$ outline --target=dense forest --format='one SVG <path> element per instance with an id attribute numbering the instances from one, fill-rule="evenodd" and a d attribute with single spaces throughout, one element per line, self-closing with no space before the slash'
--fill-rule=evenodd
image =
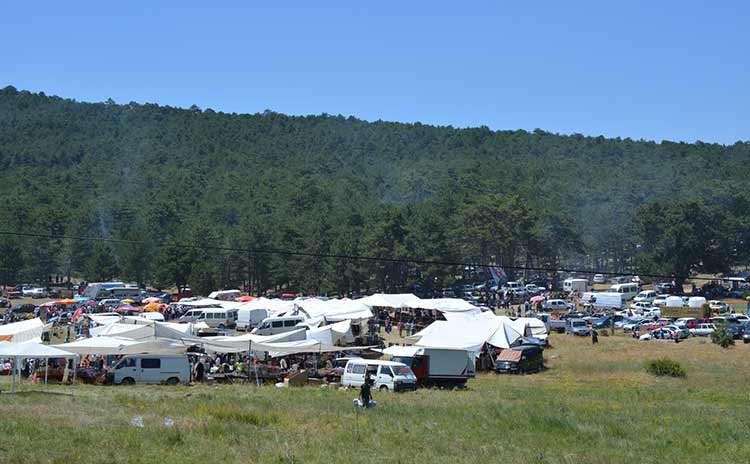
<path id="1" fill-rule="evenodd" d="M 115 277 L 163 288 L 186 284 L 203 293 L 218 288 L 245 287 L 253 291 L 282 287 L 309 293 L 444 287 L 453 284 L 461 266 L 315 257 L 319 254 L 417 259 L 423 261 L 497 263 L 512 273 L 519 267 L 581 266 L 615 272 L 662 273 L 682 278 L 696 271 L 723 271 L 750 258 L 750 195 L 747 191 L 750 142 L 723 145 L 640 141 L 521 131 L 492 131 L 485 127 L 462 129 L 364 120 L 328 115 L 293 117 L 269 111 L 259 114 L 228 114 L 200 108 L 181 109 L 153 104 L 86 103 L 8 88 L 0 89 L 0 231 L 74 237 L 101 237 L 114 241 L 33 238 L 0 234 L 0 283 L 45 282 L 51 274 L 98 280 Z M 300 252 L 305 255 L 265 253 L 272 249 Z"/>

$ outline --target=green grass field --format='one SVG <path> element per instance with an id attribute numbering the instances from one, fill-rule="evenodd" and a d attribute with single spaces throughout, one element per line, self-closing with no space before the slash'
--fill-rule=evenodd
<path id="1" fill-rule="evenodd" d="M 524 376 L 479 375 L 465 391 L 424 390 L 403 394 L 375 394 L 379 408 L 356 414 L 351 402 L 357 392 L 317 387 L 285 389 L 244 385 L 167 387 L 163 386 L 107 387 L 95 386 L 49 386 L 48 391 L 67 395 L 32 393 L 0 396 L 0 462 L 110 463 L 263 462 L 281 463 L 410 462 L 598 463 L 607 462 L 747 462 L 750 457 L 750 363 L 750 345 L 738 345 L 726 351 L 701 338 L 678 344 L 667 342 L 637 342 L 625 336 L 601 337 L 601 344 L 592 348 L 589 340 L 553 335 L 554 348 L 546 351 L 550 369 L 540 374 Z M 687 371 L 687 379 L 655 378 L 643 372 L 644 360 L 665 356 L 680 361 Z M 21 391 L 44 390 L 42 385 L 23 385 Z M 143 429 L 130 424 L 134 417 L 143 417 Z M 163 426 L 164 418 L 173 419 L 174 427 Z"/>

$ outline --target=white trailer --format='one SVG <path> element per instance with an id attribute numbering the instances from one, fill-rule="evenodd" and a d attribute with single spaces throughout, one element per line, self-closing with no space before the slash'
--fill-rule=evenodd
<path id="1" fill-rule="evenodd" d="M 572 292 L 581 293 L 586 292 L 590 290 L 590 285 L 588 280 L 584 279 L 572 278 L 563 280 L 563 289 L 565 292 L 572 293 Z"/>

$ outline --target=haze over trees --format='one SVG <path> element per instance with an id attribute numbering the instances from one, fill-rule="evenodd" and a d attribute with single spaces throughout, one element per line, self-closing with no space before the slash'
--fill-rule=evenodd
<path id="1" fill-rule="evenodd" d="M 319 254 L 501 264 L 512 270 L 513 266 L 555 267 L 564 264 L 621 272 L 636 269 L 681 277 L 698 270 L 719 271 L 750 260 L 750 196 L 747 192 L 747 168 L 750 164 L 750 142 L 728 146 L 558 135 L 542 131 L 492 131 L 485 127 L 464 129 L 354 119 L 329 115 L 294 117 L 269 111 L 259 114 L 228 114 L 196 108 L 180 109 L 150 104 L 83 103 L 7 87 L 0 90 L 0 230 L 80 237 L 101 237 L 119 241 L 49 240 L 0 235 L 0 284 L 45 280 L 53 273 L 93 280 L 117 277 L 159 287 L 190 285 L 200 292 L 243 285 L 256 292 L 276 285 L 311 293 L 377 289 L 393 292 L 407 287 L 440 288 L 453 283 L 459 267 L 314 257 Z M 305 256 L 265 253 L 272 249 L 304 252 Z M 186 243 L 224 250 L 181 246 Z"/>

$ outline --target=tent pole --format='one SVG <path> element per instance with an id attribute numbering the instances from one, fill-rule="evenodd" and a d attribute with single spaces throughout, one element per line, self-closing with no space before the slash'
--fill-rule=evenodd
<path id="1" fill-rule="evenodd" d="M 13 357 L 13 365 L 11 373 L 12 383 L 11 388 L 11 392 L 15 392 L 15 382 L 17 366 L 17 357 Z"/>
<path id="2" fill-rule="evenodd" d="M 45 391 L 47 387 L 48 375 L 48 369 L 49 367 L 48 358 L 45 357 L 45 381 L 44 379 L 45 387 Z"/>

